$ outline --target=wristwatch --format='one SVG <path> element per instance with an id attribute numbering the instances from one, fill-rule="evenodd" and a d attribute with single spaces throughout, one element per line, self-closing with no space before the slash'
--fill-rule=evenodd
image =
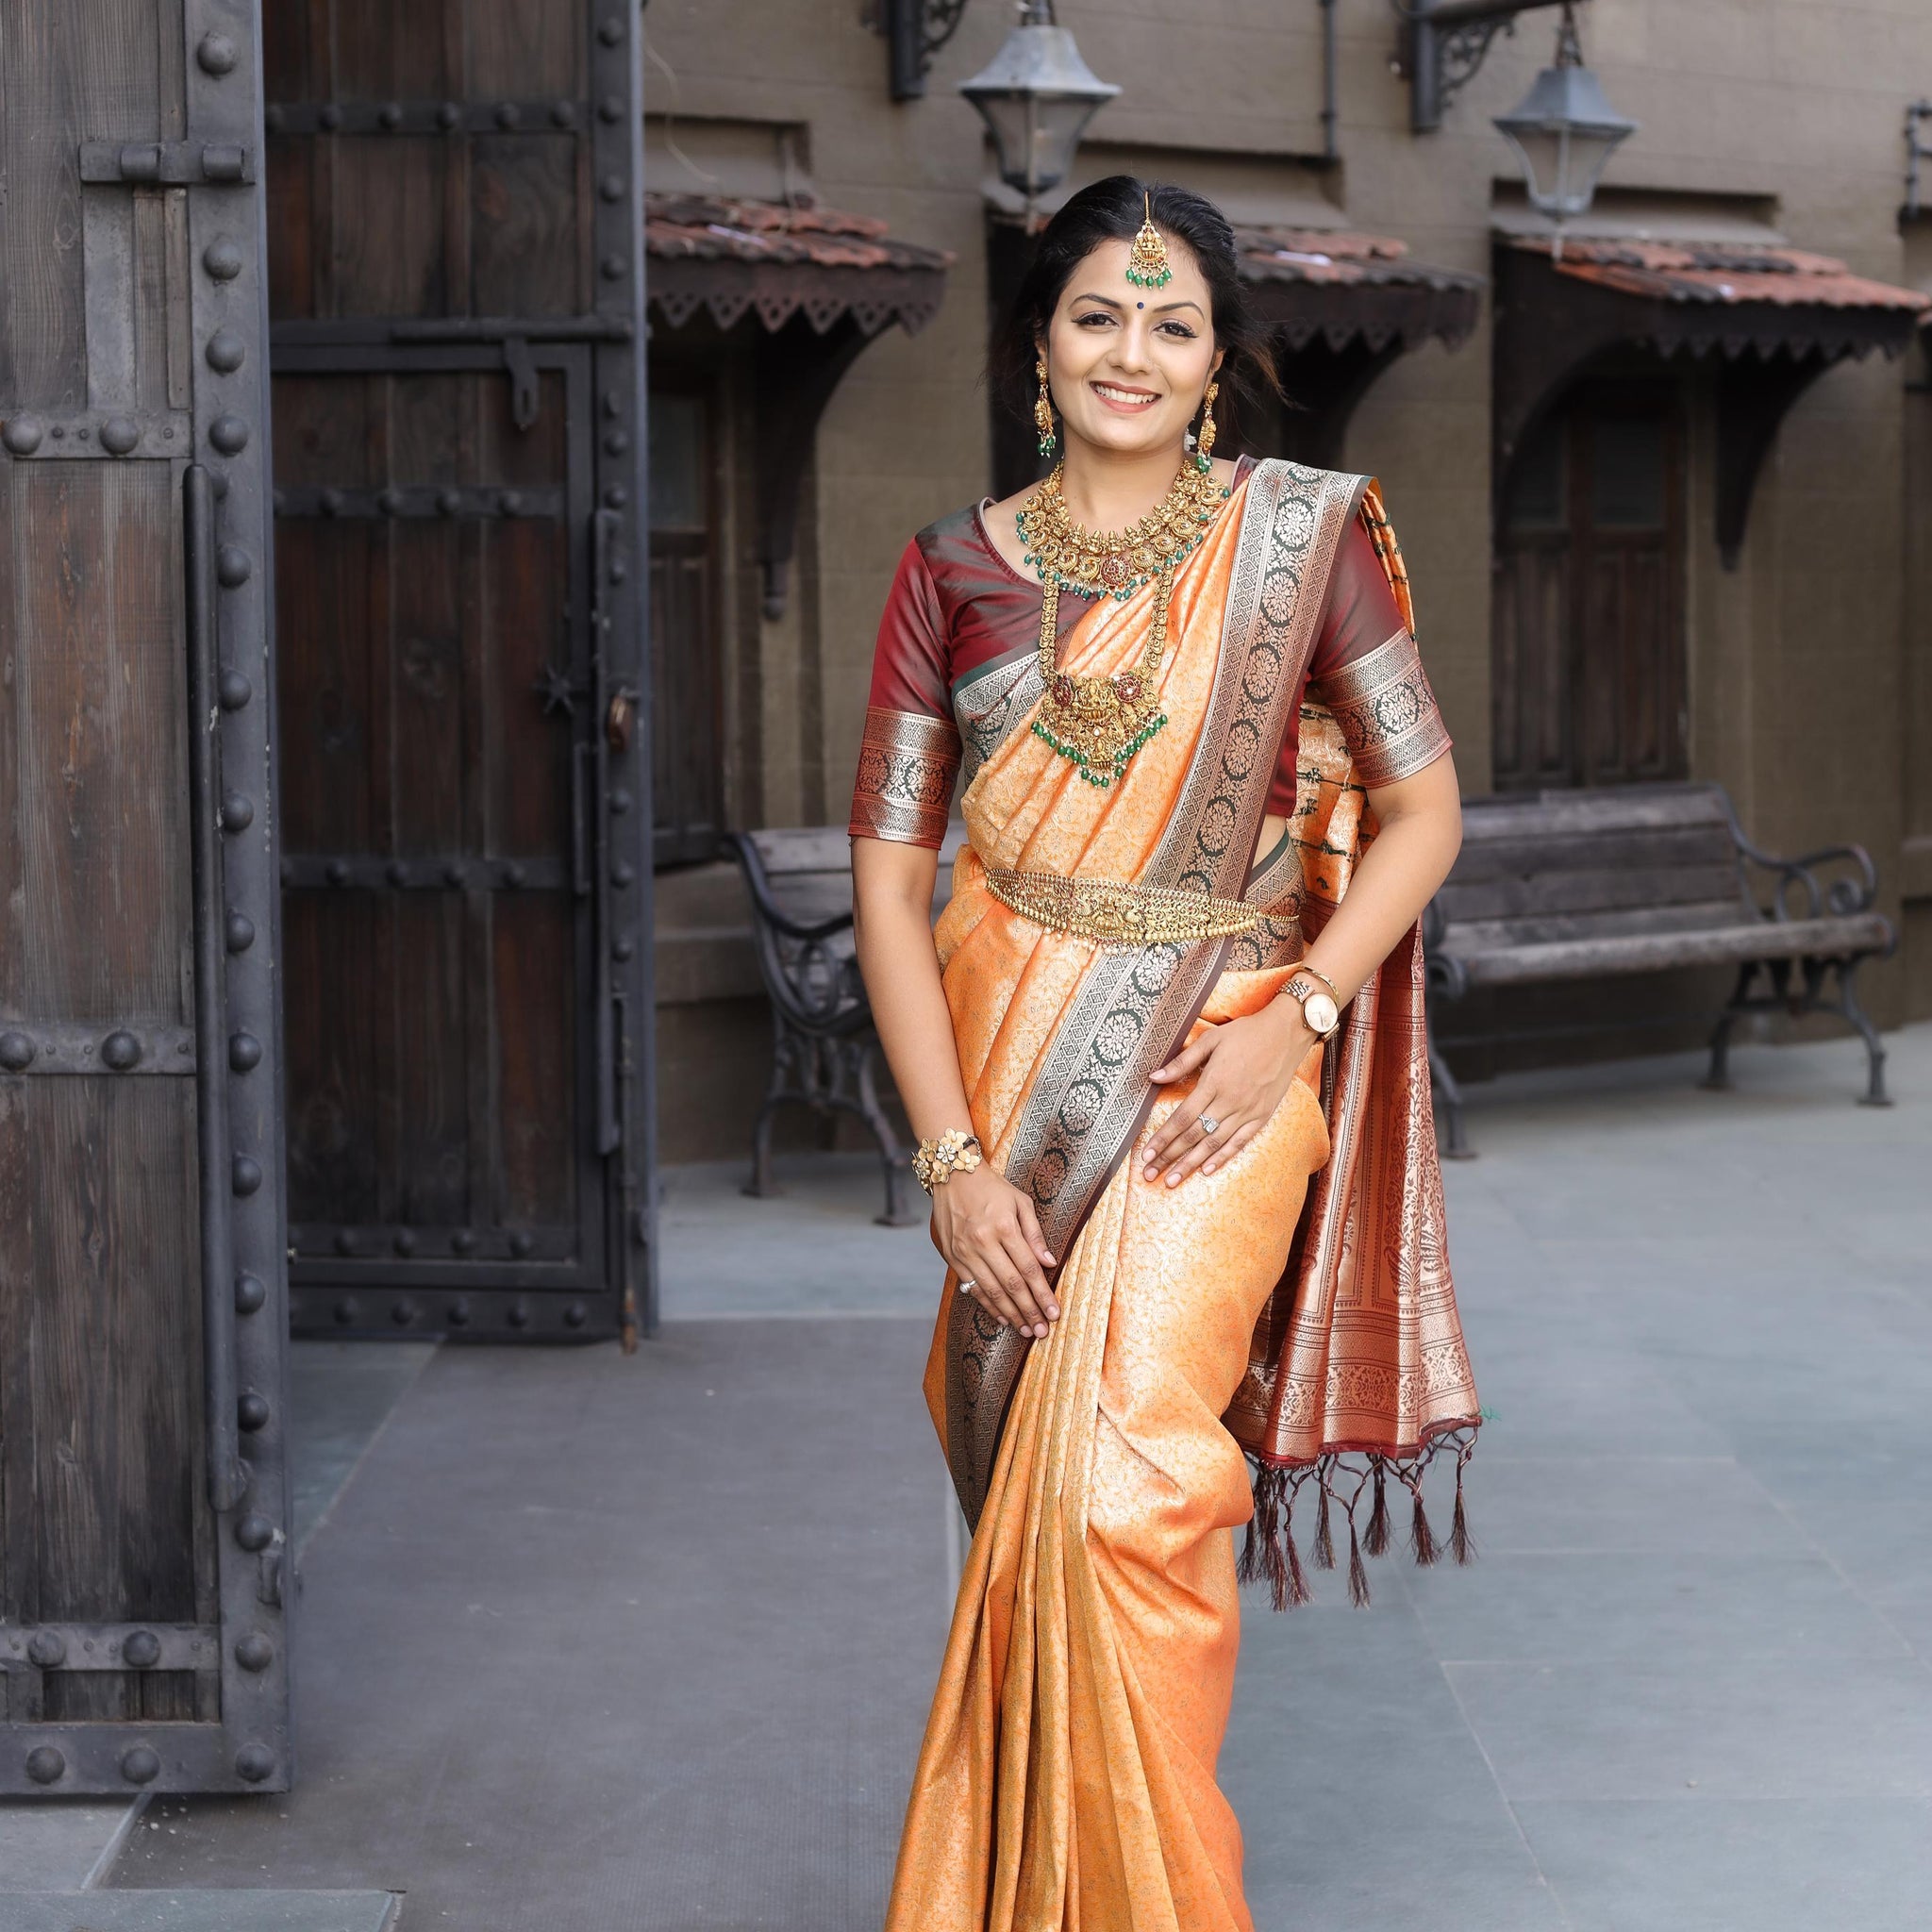
<path id="1" fill-rule="evenodd" d="M 1318 985 L 1311 968 L 1297 973 L 1283 991 L 1301 1004 L 1305 1021 L 1313 1033 L 1324 1040 L 1336 1031 L 1340 1024 L 1340 1008 L 1332 992 Z"/>

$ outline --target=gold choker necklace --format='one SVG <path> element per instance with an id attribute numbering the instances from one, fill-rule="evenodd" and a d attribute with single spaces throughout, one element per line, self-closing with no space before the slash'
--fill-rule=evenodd
<path id="1" fill-rule="evenodd" d="M 1197 544 L 1229 490 L 1215 484 L 1208 458 L 1189 454 L 1166 497 L 1146 516 L 1124 533 L 1091 532 L 1070 521 L 1062 494 L 1063 464 L 1058 465 L 1018 512 L 1017 529 L 1044 591 L 1037 662 L 1045 691 L 1031 731 L 1076 766 L 1083 780 L 1105 789 L 1124 774 L 1131 756 L 1167 722 L 1153 694 L 1153 679 L 1164 651 L 1169 600 L 1177 565 Z M 1158 584 L 1149 638 L 1139 668 L 1105 676 L 1078 676 L 1058 670 L 1058 601 L 1061 589 L 1124 601 L 1151 579 Z"/>

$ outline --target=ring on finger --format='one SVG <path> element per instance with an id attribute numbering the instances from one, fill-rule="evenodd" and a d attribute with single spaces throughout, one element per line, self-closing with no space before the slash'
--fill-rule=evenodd
<path id="1" fill-rule="evenodd" d="M 976 1280 L 970 1278 L 962 1278 L 958 1285 L 958 1292 L 963 1294 L 972 1292 L 977 1286 Z"/>
<path id="2" fill-rule="evenodd" d="M 1204 1136 L 1211 1137 L 1219 1130 L 1220 1123 L 1213 1117 L 1205 1113 L 1199 1117 L 1198 1124 Z"/>

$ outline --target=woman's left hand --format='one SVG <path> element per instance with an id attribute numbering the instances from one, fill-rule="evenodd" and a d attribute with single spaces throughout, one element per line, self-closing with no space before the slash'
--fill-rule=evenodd
<path id="1" fill-rule="evenodd" d="M 1157 1085 L 1170 1085 L 1196 1074 L 1194 1090 L 1164 1123 L 1141 1158 L 1144 1180 L 1160 1177 L 1172 1188 L 1198 1168 L 1208 1174 L 1248 1142 L 1274 1112 L 1317 1036 L 1307 1025 L 1295 1000 L 1278 996 L 1257 1013 L 1209 1026 L 1151 1077 Z M 1216 1124 L 1212 1135 L 1201 1131 L 1203 1117 Z"/>

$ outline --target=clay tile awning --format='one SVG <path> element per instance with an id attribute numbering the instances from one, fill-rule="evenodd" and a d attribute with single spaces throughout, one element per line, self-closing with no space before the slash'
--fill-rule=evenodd
<path id="1" fill-rule="evenodd" d="M 1792 248 L 1752 243 L 1567 239 L 1557 258 L 1548 237 L 1513 237 L 1510 249 L 1541 258 L 1541 264 L 1568 282 L 1585 284 L 1648 305 L 1644 317 L 1629 317 L 1632 330 L 1665 352 L 1688 346 L 1693 353 L 1820 355 L 1835 359 L 1878 348 L 1896 355 L 1932 307 L 1932 296 L 1852 274 L 1842 260 Z"/>
<path id="2" fill-rule="evenodd" d="M 1716 396 L 1716 538 L 1725 567 L 1739 562 L 1758 473 L 1785 415 L 1807 387 L 1839 362 L 1880 350 L 1890 357 L 1903 352 L 1932 308 L 1932 296 L 1854 275 L 1840 260 L 1772 242 L 1565 237 L 1559 250 L 1547 235 L 1498 236 L 1494 342 L 1494 482 L 1501 492 L 1515 455 L 1541 415 L 1592 359 L 1635 344 L 1668 358 L 1683 355 L 1710 370 Z"/>
<path id="3" fill-rule="evenodd" d="M 768 331 L 775 332 L 800 312 L 821 336 L 846 316 L 869 338 L 895 321 L 914 333 L 932 318 L 942 297 L 951 254 L 893 239 L 883 221 L 813 206 L 649 192 L 644 196 L 649 302 L 670 327 L 680 327 L 702 307 L 722 329 L 729 329 L 750 311 Z"/>
<path id="4" fill-rule="evenodd" d="M 1400 240 L 1352 232 L 1268 226 L 1242 226 L 1236 230 L 1243 275 L 1253 285 L 1257 310 L 1298 350 L 1319 339 L 1338 355 L 1358 339 L 1372 353 L 1409 351 L 1433 339 L 1457 347 L 1471 335 L 1478 317 L 1484 280 L 1479 276 L 1415 261 Z"/>

